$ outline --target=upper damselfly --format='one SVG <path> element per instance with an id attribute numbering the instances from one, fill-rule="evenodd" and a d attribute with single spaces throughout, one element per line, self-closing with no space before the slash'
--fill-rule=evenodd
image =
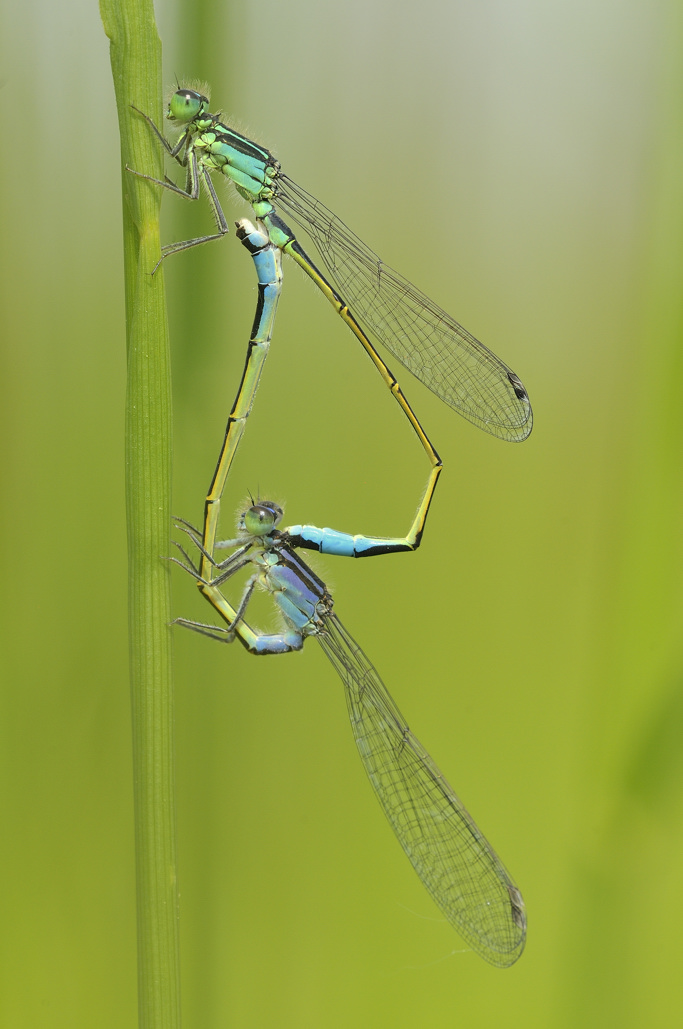
<path id="1" fill-rule="evenodd" d="M 150 118 L 141 112 L 170 156 L 188 169 L 185 190 L 170 182 L 142 176 L 187 198 L 197 200 L 203 182 L 216 223 L 218 232 L 163 246 L 162 257 L 224 236 L 230 229 L 210 176 L 216 171 L 231 180 L 266 228 L 272 242 L 296 261 L 318 286 L 352 330 L 392 389 L 397 384 L 371 342 L 374 338 L 426 386 L 469 421 L 501 440 L 523 441 L 532 429 L 532 413 L 528 395 L 520 379 L 507 365 L 408 280 L 388 266 L 332 212 L 281 171 L 280 163 L 270 152 L 222 122 L 220 113 L 211 114 L 207 97 L 193 89 L 178 89 L 171 97 L 166 118 L 182 128 L 182 135 L 173 147 Z M 312 261 L 289 226 L 280 217 L 281 210 L 309 234 L 320 255 L 326 275 Z"/>

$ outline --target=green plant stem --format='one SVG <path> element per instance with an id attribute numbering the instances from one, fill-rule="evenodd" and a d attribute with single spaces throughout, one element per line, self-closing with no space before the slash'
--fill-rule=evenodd
<path id="1" fill-rule="evenodd" d="M 128 173 L 125 165 L 163 179 L 163 160 L 145 122 L 130 109 L 131 102 L 161 122 L 161 47 L 154 20 L 152 0 L 101 0 L 100 9 L 110 48 L 121 137 L 127 344 L 128 362 L 126 414 L 126 486 L 129 564 L 129 615 L 135 805 L 138 947 L 139 1025 L 145 1029 L 176 1029 L 180 1024 L 174 782 L 173 707 L 170 628 L 170 574 L 162 556 L 169 553 L 171 445 L 170 362 L 163 271 L 150 275 L 159 255 L 159 214 L 161 189 Z"/>

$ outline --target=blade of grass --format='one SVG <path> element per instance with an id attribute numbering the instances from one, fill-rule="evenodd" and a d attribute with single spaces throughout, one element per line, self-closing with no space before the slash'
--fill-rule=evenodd
<path id="1" fill-rule="evenodd" d="M 129 567 L 129 617 L 135 807 L 138 949 L 139 1025 L 145 1029 L 176 1029 L 180 1024 L 179 965 L 174 786 L 173 703 L 170 634 L 170 575 L 162 556 L 169 553 L 171 446 L 170 365 L 168 331 L 163 273 L 149 274 L 159 257 L 159 214 L 161 189 L 126 172 L 125 164 L 163 179 L 163 159 L 144 122 L 130 108 L 131 102 L 161 122 L 161 46 L 154 20 L 152 0 L 100 0 L 101 17 L 108 37 L 121 136 L 126 314 L 128 367 L 126 411 L 126 491 Z"/>

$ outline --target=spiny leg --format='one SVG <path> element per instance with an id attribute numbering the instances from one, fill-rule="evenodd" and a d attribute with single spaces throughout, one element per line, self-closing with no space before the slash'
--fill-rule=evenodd
<path id="1" fill-rule="evenodd" d="M 245 543 L 243 536 L 230 540 L 222 541 L 215 544 L 215 548 L 225 549 L 240 548 L 224 560 L 217 562 L 209 552 L 204 548 L 199 531 L 187 523 L 183 524 L 184 520 L 175 518 L 176 527 L 187 534 L 205 559 L 209 562 L 214 569 L 221 571 L 231 566 L 234 561 L 248 551 L 253 545 L 251 541 Z M 200 577 L 200 572 L 195 567 L 193 562 L 189 559 L 180 545 L 175 543 L 187 559 L 189 563 L 197 573 L 197 577 Z"/>
<path id="2" fill-rule="evenodd" d="M 191 131 L 189 126 L 181 136 L 176 145 L 172 146 L 166 137 L 153 120 L 153 119 L 131 103 L 130 107 L 144 119 L 154 132 L 158 140 L 170 156 L 179 162 L 179 164 L 184 165 L 186 160 L 186 156 L 178 157 L 184 147 L 186 147 L 191 137 Z"/>
<path id="3" fill-rule="evenodd" d="M 204 166 L 200 166 L 197 171 L 197 179 L 204 183 L 212 213 L 218 229 L 217 233 L 198 237 L 165 245 L 162 248 L 162 260 L 171 255 L 211 241 L 220 239 L 229 233 L 229 226 L 215 190 L 209 171 Z M 193 200 L 197 199 L 199 194 L 199 184 L 197 190 L 197 196 L 184 193 L 176 188 L 174 192 L 179 192 L 187 198 Z M 196 164 L 196 154 L 192 150 L 190 162 Z"/>
<path id="4" fill-rule="evenodd" d="M 197 167 L 196 155 L 192 151 L 188 163 L 188 171 L 185 191 L 167 178 L 163 181 L 135 170 L 126 165 L 126 170 L 139 177 L 169 190 L 186 199 L 193 200 L 198 199 L 200 192 L 200 180 L 205 183 L 211 209 L 219 232 L 212 234 L 208 234 L 188 240 L 165 245 L 161 249 L 161 257 L 152 270 L 152 276 L 156 272 L 159 266 L 167 256 L 212 241 L 220 239 L 229 233 L 229 227 L 208 172 L 204 167 Z"/>

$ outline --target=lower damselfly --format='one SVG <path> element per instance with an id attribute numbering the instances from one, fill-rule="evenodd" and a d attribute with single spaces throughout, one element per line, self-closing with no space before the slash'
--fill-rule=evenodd
<path id="1" fill-rule="evenodd" d="M 315 637 L 343 681 L 353 736 L 367 776 L 398 841 L 442 913 L 471 948 L 493 965 L 504 968 L 515 962 L 524 950 L 526 921 L 523 899 L 510 875 L 424 747 L 410 729 L 375 668 L 336 615 L 331 594 L 323 582 L 297 554 L 302 527 L 277 530 L 283 511 L 276 503 L 260 499 L 241 515 L 236 539 L 216 543 L 216 549 L 233 548 L 235 553 L 217 565 L 213 580 L 206 580 L 182 546 L 183 561 L 178 562 L 196 578 L 203 594 L 225 622 L 226 628 L 179 618 L 175 623 L 227 644 L 236 638 L 254 655 L 280 654 L 301 649 L 307 637 Z M 269 593 L 288 627 L 283 632 L 268 634 L 255 631 L 243 617 L 256 587 Z M 252 570 L 241 600 L 236 609 L 227 599 L 220 587 L 240 569 Z M 200 534 L 181 519 L 179 525 L 206 556 Z M 346 537 L 347 552 L 352 552 L 360 537 Z"/>

